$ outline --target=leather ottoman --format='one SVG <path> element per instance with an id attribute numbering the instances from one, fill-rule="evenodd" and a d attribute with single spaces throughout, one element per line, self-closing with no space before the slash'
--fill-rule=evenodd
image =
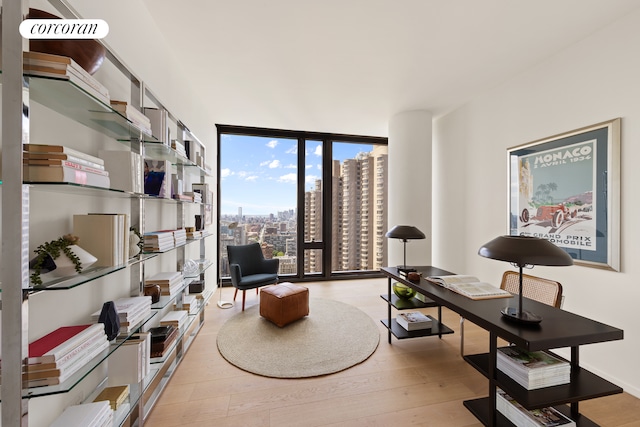
<path id="1" fill-rule="evenodd" d="M 309 314 L 309 293 L 308 288 L 296 285 L 289 282 L 285 282 L 278 284 L 265 287 L 260 290 L 260 315 L 269 320 L 278 326 L 282 327 L 299 319 Z"/>

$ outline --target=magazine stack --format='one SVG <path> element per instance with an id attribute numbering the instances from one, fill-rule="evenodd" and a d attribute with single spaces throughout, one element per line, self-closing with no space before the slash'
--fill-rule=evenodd
<path id="1" fill-rule="evenodd" d="M 146 285 L 160 285 L 161 295 L 173 297 L 183 288 L 184 280 L 181 272 L 160 272 L 144 280 Z"/>
<path id="2" fill-rule="evenodd" d="M 60 384 L 68 379 L 109 346 L 103 323 L 61 327 L 38 339 L 29 344 L 29 352 L 28 363 L 23 374 L 24 386 L 29 387 L 34 387 L 56 385 Z"/>
<path id="3" fill-rule="evenodd" d="M 115 307 L 119 317 L 120 325 L 120 334 L 128 334 L 134 331 L 141 322 L 151 314 L 151 308 L 152 300 L 151 296 L 140 296 L 136 297 L 125 297 L 114 301 Z M 93 313 L 92 318 L 94 322 L 98 321 L 101 311 Z"/>
<path id="4" fill-rule="evenodd" d="M 496 398 L 496 409 L 515 425 L 519 427 L 554 427 L 558 426 L 567 427 L 575 427 L 576 423 L 553 407 L 548 407 L 531 410 L 527 410 L 502 390 L 497 387 Z"/>
<path id="5" fill-rule="evenodd" d="M 570 382 L 570 363 L 544 351 L 540 351 L 530 352 L 516 346 L 500 347 L 497 353 L 497 368 L 506 374 L 519 384 L 528 390 L 532 390 L 556 385 L 567 384 Z"/>

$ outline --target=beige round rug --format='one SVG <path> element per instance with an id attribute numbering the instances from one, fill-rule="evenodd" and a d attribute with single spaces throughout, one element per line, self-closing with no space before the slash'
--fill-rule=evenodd
<path id="1" fill-rule="evenodd" d="M 310 298 L 310 311 L 309 316 L 280 328 L 259 315 L 259 306 L 255 305 L 229 319 L 221 328 L 217 337 L 217 343 L 220 353 L 227 361 L 243 370 L 267 377 L 288 378 L 303 378 L 331 374 L 351 367 L 367 359 L 378 346 L 380 333 L 376 323 L 366 314 L 353 306 L 333 300 Z"/>

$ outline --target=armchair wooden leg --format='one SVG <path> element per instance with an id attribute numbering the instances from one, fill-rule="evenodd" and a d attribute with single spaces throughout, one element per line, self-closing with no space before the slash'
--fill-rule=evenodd
<path id="1" fill-rule="evenodd" d="M 236 299 L 236 297 L 238 292 L 238 288 L 235 288 L 235 290 L 233 300 L 234 302 Z"/>
<path id="2" fill-rule="evenodd" d="M 242 292 L 242 311 L 244 311 L 245 307 L 246 292 L 244 289 Z"/>

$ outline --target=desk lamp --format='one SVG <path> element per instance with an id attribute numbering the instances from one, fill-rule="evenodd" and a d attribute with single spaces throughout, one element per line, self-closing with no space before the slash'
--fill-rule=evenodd
<path id="1" fill-rule="evenodd" d="M 542 317 L 531 312 L 523 310 L 523 267 L 531 268 L 535 265 L 554 266 L 568 266 L 573 264 L 573 260 L 566 252 L 547 240 L 535 237 L 504 235 L 496 238 L 485 244 L 479 249 L 478 254 L 484 257 L 509 262 L 519 269 L 519 290 L 518 307 L 506 307 L 501 310 L 506 319 L 516 322 L 535 324 L 541 321 Z"/>
<path id="2" fill-rule="evenodd" d="M 406 261 L 406 246 L 407 240 L 412 239 L 424 239 L 426 238 L 425 234 L 415 227 L 413 226 L 401 225 L 397 225 L 387 232 L 385 235 L 388 238 L 402 239 L 404 246 L 403 267 L 398 266 L 398 271 L 406 273 L 411 271 L 415 271 L 415 269 L 407 268 Z"/>

